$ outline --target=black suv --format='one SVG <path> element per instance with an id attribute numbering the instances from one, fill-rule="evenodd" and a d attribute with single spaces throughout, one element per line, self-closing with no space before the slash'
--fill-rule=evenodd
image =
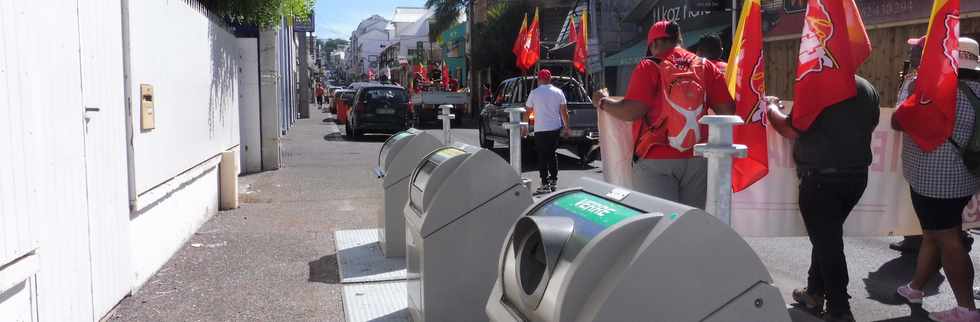
<path id="1" fill-rule="evenodd" d="M 573 78 L 556 76 L 552 78 L 552 84 L 563 91 L 567 102 L 571 135 L 560 139 L 560 147 L 568 149 L 577 155 L 585 164 L 591 161 L 593 149 L 598 144 L 598 131 L 596 111 L 589 97 L 580 82 Z M 494 101 L 486 105 L 481 113 L 479 128 L 479 140 L 482 147 L 492 149 L 494 142 L 509 145 L 509 130 L 503 125 L 509 121 L 509 114 L 503 110 L 512 107 L 525 107 L 525 102 L 531 90 L 537 87 L 537 78 L 529 76 L 506 79 L 498 88 Z M 530 147 L 533 142 L 533 130 L 534 114 L 533 109 L 528 108 L 524 119 L 529 123 L 528 136 L 522 142 L 522 147 Z"/>
<path id="2" fill-rule="evenodd" d="M 410 124 L 409 111 L 409 96 L 406 90 L 399 86 L 377 84 L 360 87 L 355 95 L 347 117 L 346 130 L 348 137 L 359 137 L 366 133 L 372 133 L 393 134 L 408 129 Z"/>

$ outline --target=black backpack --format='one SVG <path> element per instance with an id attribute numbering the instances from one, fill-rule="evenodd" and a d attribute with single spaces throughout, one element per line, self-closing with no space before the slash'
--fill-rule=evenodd
<path id="1" fill-rule="evenodd" d="M 980 99 L 964 82 L 959 82 L 959 88 L 963 95 L 965 95 L 974 109 L 975 113 L 974 118 L 974 126 L 973 133 L 969 140 L 963 145 L 958 144 L 950 137 L 949 142 L 960 151 L 961 157 L 969 172 L 976 176 L 980 176 L 980 121 L 977 120 L 980 118 Z"/>

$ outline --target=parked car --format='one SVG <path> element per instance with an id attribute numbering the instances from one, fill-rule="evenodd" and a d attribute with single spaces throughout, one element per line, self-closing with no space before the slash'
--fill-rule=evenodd
<path id="1" fill-rule="evenodd" d="M 449 92 L 437 89 L 428 88 L 411 96 L 415 124 L 420 127 L 428 123 L 439 122 L 438 115 L 442 112 L 439 106 L 448 104 L 454 106 L 453 113 L 458 116 L 452 121 L 454 127 L 458 127 L 461 123 L 463 115 L 469 115 L 468 107 L 469 93 L 464 91 L 462 92 Z"/>
<path id="2" fill-rule="evenodd" d="M 335 114 L 336 116 L 335 120 L 337 124 L 346 124 L 347 120 L 347 112 L 353 101 L 354 96 L 357 91 L 351 90 L 336 90 L 335 93 L 334 105 L 332 107 L 331 112 Z"/>
<path id="3" fill-rule="evenodd" d="M 327 86 L 326 99 L 327 99 L 325 103 L 329 103 L 333 101 L 335 91 L 336 91 L 343 88 L 342 87 L 330 85 L 331 86 Z"/>
<path id="4" fill-rule="evenodd" d="M 567 102 L 571 135 L 560 139 L 559 146 L 569 150 L 577 155 L 585 165 L 593 160 L 598 142 L 598 128 L 596 111 L 589 97 L 580 82 L 573 78 L 561 76 L 557 76 L 552 79 L 553 84 L 564 92 Z M 509 114 L 503 110 L 512 107 L 525 107 L 525 102 L 529 94 L 537 85 L 537 77 L 524 76 L 507 79 L 498 87 L 496 98 L 493 102 L 486 104 L 480 115 L 480 120 L 478 130 L 480 145 L 485 148 L 492 148 L 494 143 L 509 144 L 509 131 L 504 125 L 509 122 Z M 525 120 L 529 123 L 528 136 L 522 140 L 522 147 L 530 148 L 533 144 L 534 111 L 531 107 L 525 114 Z"/>
<path id="5" fill-rule="evenodd" d="M 349 137 L 359 137 L 366 133 L 393 134 L 410 128 L 409 97 L 408 91 L 399 86 L 375 84 L 360 87 L 354 97 L 352 108 L 347 112 L 348 116 L 346 122 L 346 132 Z"/>

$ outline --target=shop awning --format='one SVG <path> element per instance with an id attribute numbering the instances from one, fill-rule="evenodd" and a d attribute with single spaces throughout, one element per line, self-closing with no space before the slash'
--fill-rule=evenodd
<path id="1" fill-rule="evenodd" d="M 604 65 L 608 67 L 613 66 L 628 66 L 638 64 L 646 55 L 646 51 L 647 47 L 645 38 L 616 54 L 608 56 L 604 59 Z M 695 44 L 701 38 L 706 35 L 717 33 L 729 27 L 725 25 L 685 32 L 681 35 L 684 41 L 683 47 L 686 48 Z"/>

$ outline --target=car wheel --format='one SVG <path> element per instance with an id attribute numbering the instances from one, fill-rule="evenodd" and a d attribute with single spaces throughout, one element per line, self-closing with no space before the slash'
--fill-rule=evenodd
<path id="1" fill-rule="evenodd" d="M 494 148 L 494 141 L 488 139 L 486 135 L 486 126 L 482 123 L 484 122 L 479 122 L 480 125 L 478 129 L 478 140 L 480 143 L 481 148 L 490 149 Z"/>
<path id="2" fill-rule="evenodd" d="M 351 127 L 351 137 L 356 140 L 360 139 L 362 136 L 363 135 L 360 130 L 355 125 L 354 127 L 352 122 L 351 121 L 352 126 Z"/>

